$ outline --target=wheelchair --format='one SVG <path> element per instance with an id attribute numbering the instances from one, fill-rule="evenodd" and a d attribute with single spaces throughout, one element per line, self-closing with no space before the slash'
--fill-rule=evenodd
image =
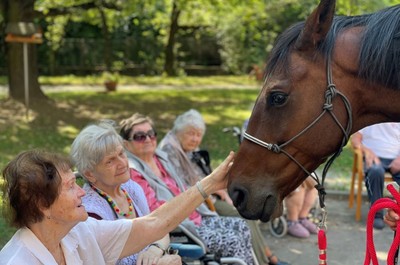
<path id="1" fill-rule="evenodd" d="M 207 248 L 201 239 L 187 228 L 181 224 L 174 230 L 170 234 L 170 247 L 177 251 L 179 256 L 181 256 L 183 264 L 192 265 L 221 265 L 225 264 L 240 265 L 246 265 L 247 263 L 240 258 L 230 257 L 224 257 L 219 254 L 221 253 L 208 253 Z M 252 251 L 253 256 L 255 261 L 255 264 L 258 265 L 254 252 Z"/>

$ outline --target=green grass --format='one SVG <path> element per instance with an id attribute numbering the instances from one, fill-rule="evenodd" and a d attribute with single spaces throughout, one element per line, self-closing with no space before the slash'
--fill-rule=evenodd
<path id="1" fill-rule="evenodd" d="M 236 138 L 222 131 L 224 127 L 239 126 L 250 114 L 250 108 L 255 101 L 259 91 L 259 85 L 246 77 L 180 78 L 152 78 L 144 77 L 135 79 L 137 83 L 149 85 L 170 85 L 171 89 L 153 90 L 123 90 L 112 93 L 103 93 L 90 91 L 70 92 L 47 92 L 50 99 L 54 101 L 55 106 L 42 106 L 42 104 L 33 104 L 34 110 L 30 112 L 29 120 L 26 119 L 24 105 L 8 100 L 0 100 L 0 168 L 4 167 L 8 161 L 21 151 L 33 148 L 43 148 L 68 154 L 73 139 L 82 128 L 89 123 L 102 118 L 113 119 L 118 121 L 129 116 L 135 112 L 143 113 L 151 116 L 154 120 L 161 139 L 171 126 L 177 115 L 191 108 L 199 110 L 203 115 L 207 125 L 207 130 L 202 146 L 210 151 L 213 167 L 219 164 L 229 151 L 238 149 L 238 142 Z M 334 164 L 328 175 L 327 188 L 340 189 L 347 189 L 351 166 L 351 151 L 346 147 L 343 153 Z M 7 226 L 4 219 L 0 218 L 0 248 L 5 244 L 15 230 Z M 60 80 L 48 79 L 48 83 L 63 83 L 60 76 Z M 235 84 L 242 84 L 240 88 L 224 88 Z M 68 77 L 65 82 L 70 83 L 75 77 Z M 84 84 L 84 80 L 80 79 L 79 84 Z M 188 87 L 188 89 L 174 89 L 176 88 Z"/>
<path id="2" fill-rule="evenodd" d="M 118 79 L 118 83 L 124 85 L 142 85 L 159 86 L 159 85 L 176 87 L 178 86 L 182 87 L 184 86 L 189 87 L 214 86 L 242 85 L 258 86 L 258 85 L 254 78 L 250 78 L 246 75 L 238 76 L 213 76 L 209 77 L 195 76 L 168 77 L 169 76 L 135 76 L 135 77 L 120 75 Z M 39 77 L 39 82 L 43 85 L 101 85 L 105 78 L 101 75 L 80 76 L 70 75 L 67 76 L 53 76 L 49 77 L 43 76 Z M 0 84 L 4 84 L 5 78 L 0 78 Z"/>
<path id="3" fill-rule="evenodd" d="M 180 91 L 176 90 L 121 92 L 110 94 L 90 92 L 61 92 L 48 94 L 59 106 L 59 110 L 43 110 L 43 113 L 30 111 L 31 120 L 26 122 L 23 107 L 15 111 L 22 111 L 22 116 L 18 118 L 18 122 L 10 121 L 8 125 L 1 128 L 0 161 L 1 167 L 19 152 L 26 149 L 39 147 L 61 152 L 68 153 L 70 144 L 81 128 L 92 121 L 103 118 L 118 120 L 125 118 L 136 112 L 148 114 L 155 120 L 158 131 L 163 135 L 171 126 L 177 115 L 191 108 L 199 110 L 203 115 L 207 124 L 207 133 L 204 139 L 203 146 L 209 149 L 217 163 L 231 148 L 237 149 L 237 139 L 228 136 L 222 132 L 223 127 L 239 125 L 250 115 L 249 107 L 255 100 L 259 89 L 248 89 L 214 89 L 200 90 L 202 89 Z"/>

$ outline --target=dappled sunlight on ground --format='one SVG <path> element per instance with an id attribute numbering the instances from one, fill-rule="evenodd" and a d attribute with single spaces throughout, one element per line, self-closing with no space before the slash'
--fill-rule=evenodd
<path id="1" fill-rule="evenodd" d="M 2 99 L 4 100 L 0 100 L 0 126 L 11 126 L 18 123 L 25 122 L 32 120 L 38 115 L 35 111 L 29 110 L 25 107 L 25 105 L 17 101 L 10 99 L 6 99 L 8 100 Z"/>

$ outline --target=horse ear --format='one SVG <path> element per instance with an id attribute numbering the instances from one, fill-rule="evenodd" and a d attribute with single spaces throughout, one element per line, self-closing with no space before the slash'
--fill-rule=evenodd
<path id="1" fill-rule="evenodd" d="M 328 32 L 331 26 L 335 12 L 335 6 L 336 0 L 321 0 L 318 6 L 307 19 L 303 29 L 296 41 L 295 46 L 296 49 L 301 51 L 314 50 L 319 42 L 323 40 Z"/>

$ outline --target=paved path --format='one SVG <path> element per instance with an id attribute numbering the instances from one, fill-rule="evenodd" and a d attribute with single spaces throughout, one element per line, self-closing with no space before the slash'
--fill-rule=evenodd
<path id="1" fill-rule="evenodd" d="M 358 222 L 355 221 L 355 209 L 348 209 L 347 201 L 347 197 L 337 198 L 330 198 L 328 193 L 326 200 L 326 208 L 328 212 L 328 230 L 327 234 L 328 246 L 328 265 L 364 265 L 366 238 L 366 219 L 369 206 L 368 203 L 363 204 L 362 209 L 362 221 Z M 287 235 L 282 238 L 274 238 L 268 230 L 264 230 L 267 242 L 275 254 L 283 260 L 290 262 L 293 265 L 318 265 L 318 247 L 317 236 L 313 235 L 307 239 L 298 239 Z M 380 265 L 386 264 L 386 256 L 393 238 L 393 233 L 387 226 L 382 230 L 374 230 L 374 239 Z"/>
<path id="2" fill-rule="evenodd" d="M 117 91 L 125 91 L 148 90 L 175 89 L 185 90 L 192 89 L 199 89 L 197 88 L 206 89 L 224 88 L 229 89 L 259 89 L 259 85 L 252 85 L 230 84 L 226 84 L 218 85 L 220 84 L 210 85 L 162 85 L 149 85 L 135 84 L 127 85 L 118 85 Z M 41 85 L 41 89 L 45 92 L 54 92 L 77 91 L 83 91 L 104 92 L 105 90 L 104 85 Z M 0 95 L 8 94 L 8 85 L 0 85 Z"/>

